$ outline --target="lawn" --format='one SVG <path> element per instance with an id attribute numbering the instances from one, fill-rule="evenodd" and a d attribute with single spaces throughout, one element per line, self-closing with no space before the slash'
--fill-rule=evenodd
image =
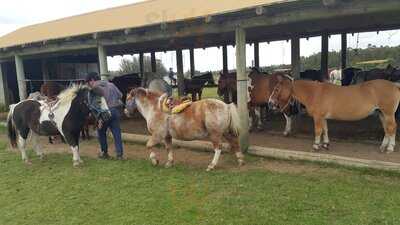
<path id="1" fill-rule="evenodd" d="M 217 87 L 205 87 L 203 90 L 202 96 L 203 100 L 205 98 L 215 98 L 220 99 L 220 98 L 217 93 Z M 173 91 L 173 94 L 176 98 L 178 95 L 178 91 L 176 87 Z"/>
<path id="2" fill-rule="evenodd" d="M 47 161 L 40 163 L 36 158 L 31 168 L 21 164 L 20 155 L 5 150 L 7 144 L 1 139 L 0 146 L 0 225 L 17 224 L 53 224 L 104 224 L 108 225 L 139 224 L 278 224 L 286 225 L 353 224 L 400 224 L 400 178 L 398 174 L 370 171 L 354 170 L 314 164 L 283 162 L 289 166 L 313 167 L 318 169 L 307 169 L 303 172 L 272 171 L 264 169 L 232 170 L 219 170 L 209 173 L 199 168 L 188 165 L 178 165 L 173 169 L 155 168 L 146 160 L 107 161 L 85 158 L 85 167 L 72 169 L 70 155 L 49 155 Z M 249 164 L 260 159 L 250 157 Z"/>

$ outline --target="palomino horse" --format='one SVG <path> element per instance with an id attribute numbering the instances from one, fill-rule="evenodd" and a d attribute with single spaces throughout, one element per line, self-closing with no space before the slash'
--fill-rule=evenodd
<path id="1" fill-rule="evenodd" d="M 192 99 L 193 101 L 200 100 L 201 100 L 202 94 L 203 89 L 206 84 L 210 85 L 214 85 L 215 84 L 212 72 L 207 72 L 207 73 L 197 76 L 195 76 L 191 79 L 184 79 L 184 95 L 191 94 Z"/>
<path id="2" fill-rule="evenodd" d="M 38 136 L 52 136 L 61 134 L 70 146 L 73 153 L 73 165 L 78 166 L 82 161 L 79 155 L 79 141 L 80 131 L 86 118 L 90 111 L 99 120 L 107 121 L 111 116 L 104 98 L 97 94 L 86 86 L 74 86 L 58 94 L 58 102 L 53 106 L 49 106 L 45 101 L 29 100 L 25 100 L 11 106 L 7 121 L 8 136 L 12 147 L 18 147 L 21 152 L 23 161 L 28 164 L 31 164 L 26 153 L 26 141 L 30 132 L 34 143 L 34 147 L 37 154 L 42 160 L 44 156 L 41 148 L 38 143 Z"/>
<path id="3" fill-rule="evenodd" d="M 256 127 L 260 129 L 262 127 L 262 123 L 260 117 L 261 114 L 259 110 L 258 106 L 262 106 L 267 105 L 272 92 L 275 86 L 278 82 L 278 77 L 282 76 L 286 79 L 293 80 L 290 76 L 282 73 L 275 73 L 270 75 L 268 74 L 259 72 L 256 68 L 253 68 L 249 75 L 248 87 L 249 97 L 249 105 L 250 113 L 252 120 L 252 126 L 253 130 Z M 286 120 L 286 124 L 284 132 L 284 136 L 290 135 L 292 128 L 292 116 L 298 113 L 298 109 L 294 101 L 289 104 L 280 111 L 284 116 Z"/>
<path id="4" fill-rule="evenodd" d="M 208 167 L 207 171 L 213 170 L 217 164 L 221 153 L 222 139 L 225 138 L 231 146 L 231 151 L 235 153 L 240 166 L 243 164 L 243 155 L 239 147 L 238 141 L 239 117 L 234 103 L 229 105 L 215 99 L 207 99 L 194 102 L 184 110 L 177 114 L 165 112 L 163 109 L 168 97 L 166 94 L 162 95 L 156 92 L 141 88 L 138 88 L 131 91 L 127 97 L 127 106 L 125 112 L 129 117 L 136 108 L 143 116 L 147 122 L 148 131 L 152 134 L 146 145 L 150 152 L 150 159 L 154 166 L 159 164 L 155 153 L 153 147 L 160 143 L 164 144 L 168 154 L 168 160 L 165 167 L 172 167 L 174 160 L 172 148 L 172 138 L 188 141 L 209 138 L 213 144 L 215 153 L 212 161 Z"/>
<path id="5" fill-rule="evenodd" d="M 375 80 L 366 82 L 358 85 L 354 85 L 345 87 L 333 85 L 328 83 L 323 83 L 308 81 L 290 81 L 281 77 L 272 94 L 269 101 L 272 106 L 276 108 L 281 108 L 290 103 L 291 101 L 296 100 L 303 104 L 306 108 L 308 113 L 313 117 L 315 128 L 315 142 L 313 146 L 314 150 L 320 150 L 321 136 L 323 133 L 323 142 L 322 147 L 328 149 L 329 143 L 327 119 L 331 119 L 349 121 L 359 120 L 364 118 L 378 110 L 385 134 L 381 147 L 382 152 L 386 150 L 389 154 L 394 151 L 395 144 L 396 128 L 395 113 L 400 101 L 400 91 L 398 86 L 386 80 Z"/>

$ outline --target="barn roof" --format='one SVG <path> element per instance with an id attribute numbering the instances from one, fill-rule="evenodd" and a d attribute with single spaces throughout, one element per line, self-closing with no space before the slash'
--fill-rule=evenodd
<path id="1" fill-rule="evenodd" d="M 251 8 L 291 1 L 294 0 L 205 0 L 201 1 L 195 0 L 149 0 L 147 1 L 93 12 L 52 21 L 29 26 L 21 28 L 0 38 L 0 48 L 9 47 L 38 42 L 77 36 L 95 33 L 113 31 L 132 28 L 139 28 L 164 23 L 174 22 L 192 19 L 238 11 L 248 8 Z"/>

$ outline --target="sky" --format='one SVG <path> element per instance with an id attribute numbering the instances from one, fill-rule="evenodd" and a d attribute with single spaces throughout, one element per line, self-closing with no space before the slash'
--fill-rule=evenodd
<path id="1" fill-rule="evenodd" d="M 93 11 L 132 3 L 141 2 L 138 0 L 71 0 L 66 1 L 44 0 L 14 0 L 5 2 L 1 5 L 0 12 L 0 37 L 21 27 L 29 25 Z M 379 46 L 396 46 L 400 45 L 400 30 L 393 30 L 376 33 L 378 32 L 348 34 L 348 47 L 355 48 L 366 48 L 369 44 Z M 265 66 L 277 64 L 290 64 L 291 55 L 290 46 L 290 41 L 277 41 L 279 42 L 261 43 L 260 48 L 260 65 Z M 222 70 L 222 49 L 215 48 L 195 49 L 195 65 L 197 71 Z M 308 56 L 321 51 L 321 37 L 315 37 L 308 40 L 301 38 L 301 56 Z M 161 59 L 167 68 L 173 68 L 176 72 L 176 61 L 174 52 L 162 52 L 156 54 L 157 59 Z M 118 70 L 120 62 L 122 58 L 130 58 L 133 56 L 117 56 L 113 57 L 108 57 L 109 70 Z M 337 51 L 340 50 L 341 40 L 339 35 L 333 35 L 329 41 L 329 49 Z M 228 50 L 228 63 L 229 69 L 235 69 L 235 51 L 233 47 L 229 45 Z M 253 48 L 247 45 L 247 65 L 251 67 L 253 59 Z M 189 70 L 189 50 L 183 51 L 184 61 L 184 71 Z"/>

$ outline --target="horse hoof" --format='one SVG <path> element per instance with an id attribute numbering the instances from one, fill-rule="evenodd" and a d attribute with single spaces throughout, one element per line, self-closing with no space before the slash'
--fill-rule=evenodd
<path id="1" fill-rule="evenodd" d="M 290 132 L 284 132 L 283 135 L 284 137 L 288 137 L 290 134 Z"/>
<path id="2" fill-rule="evenodd" d="M 385 152 L 386 148 L 386 146 L 380 146 L 380 152 L 383 153 Z"/>
<path id="3" fill-rule="evenodd" d="M 173 162 L 172 161 L 168 161 L 165 165 L 165 169 L 166 167 L 167 169 L 172 167 L 173 166 Z"/>
<path id="4" fill-rule="evenodd" d="M 25 160 L 24 163 L 29 166 L 32 165 L 32 161 L 30 160 Z"/>
<path id="5" fill-rule="evenodd" d="M 313 151 L 319 151 L 320 149 L 320 145 L 316 144 L 314 144 L 313 147 Z"/>
<path id="6" fill-rule="evenodd" d="M 45 161 L 47 157 L 45 157 L 47 156 L 43 154 L 39 156 L 39 158 L 41 161 Z"/>
<path id="7" fill-rule="evenodd" d="M 151 162 L 153 166 L 157 166 L 159 164 L 159 160 L 155 159 L 151 159 Z"/>
<path id="8" fill-rule="evenodd" d="M 209 172 L 214 170 L 215 168 L 215 166 L 211 165 L 209 165 L 206 171 Z"/>
<path id="9" fill-rule="evenodd" d="M 245 164 L 244 160 L 240 160 L 238 161 L 239 167 L 241 167 L 245 165 Z"/>
<path id="10" fill-rule="evenodd" d="M 329 143 L 324 143 L 322 146 L 323 149 L 325 150 L 329 150 Z"/>

